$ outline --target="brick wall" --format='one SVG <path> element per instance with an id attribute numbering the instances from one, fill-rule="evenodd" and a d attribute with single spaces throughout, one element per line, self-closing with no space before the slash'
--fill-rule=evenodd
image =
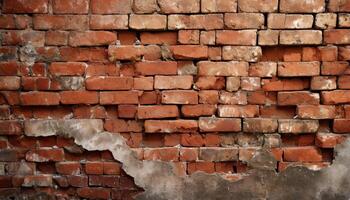
<path id="1" fill-rule="evenodd" d="M 331 165 L 333 158 L 333 148 L 345 139 L 350 130 L 350 68 L 350 0 L 344 0 L 107 0 L 2 0 L 0 20 L 1 37 L 0 62 L 0 195 L 19 196 L 41 193 L 64 199 L 80 198 L 131 199 L 133 195 L 142 191 L 121 168 L 123 164 L 116 161 L 109 151 L 88 151 L 75 144 L 73 139 L 54 136 L 44 137 L 32 137 L 27 134 L 32 127 L 25 125 L 27 121 L 90 119 L 102 120 L 105 131 L 123 135 L 141 160 L 157 160 L 175 163 L 180 177 L 199 171 L 210 173 L 227 173 L 236 180 L 251 168 L 246 164 L 258 150 L 267 149 L 277 160 L 276 171 L 282 171 L 289 166 L 302 165 L 312 168 L 320 168 Z"/>

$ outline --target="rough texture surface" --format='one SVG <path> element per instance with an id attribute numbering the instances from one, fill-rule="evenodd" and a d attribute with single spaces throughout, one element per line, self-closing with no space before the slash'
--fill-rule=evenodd
<path id="1" fill-rule="evenodd" d="M 0 0 L 0 199 L 140 199 L 145 200 L 250 199 L 350 199 L 350 179 L 349 175 L 350 155 L 349 127 L 350 117 L 350 0 Z"/>

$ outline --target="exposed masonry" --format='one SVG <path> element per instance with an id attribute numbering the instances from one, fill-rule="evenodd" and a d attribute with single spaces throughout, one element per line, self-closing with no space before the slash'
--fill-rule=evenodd
<path id="1" fill-rule="evenodd" d="M 55 200 L 102 199 L 124 200 L 139 199 L 248 199 L 349 199 L 349 167 L 350 105 L 350 0 L 0 0 L 0 199 L 51 199 Z"/>
<path id="2" fill-rule="evenodd" d="M 208 174 L 201 172 L 197 172 L 191 175 L 182 176 L 177 174 L 177 170 L 173 163 L 157 161 L 143 161 L 138 159 L 136 154 L 126 143 L 126 139 L 119 134 L 102 131 L 102 120 L 34 120 L 26 122 L 25 127 L 25 135 L 37 137 L 42 136 L 60 136 L 73 138 L 76 144 L 80 145 L 85 149 L 91 151 L 102 151 L 107 150 L 112 152 L 114 158 L 122 163 L 124 171 L 134 178 L 136 184 L 146 190 L 137 196 L 136 199 L 145 200 L 164 200 L 173 199 L 175 200 L 220 199 L 299 199 L 303 200 L 314 199 L 330 199 L 345 200 L 350 198 L 350 172 L 349 168 L 350 160 L 350 140 L 346 140 L 343 144 L 338 146 L 336 152 L 336 157 L 332 165 L 321 170 L 312 170 L 305 167 L 291 167 L 280 173 L 275 172 L 276 161 L 271 153 L 265 150 L 257 151 L 248 163 L 252 168 L 245 176 L 238 179 L 230 180 L 230 177 L 224 174 Z"/>

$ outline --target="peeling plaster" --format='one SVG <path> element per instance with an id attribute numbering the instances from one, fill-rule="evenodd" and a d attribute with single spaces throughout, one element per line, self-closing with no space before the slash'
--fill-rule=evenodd
<path id="1" fill-rule="evenodd" d="M 228 179 L 222 174 L 217 173 L 213 174 L 208 174 L 201 172 L 197 172 L 191 175 L 185 176 L 176 175 L 173 165 L 170 163 L 159 161 L 143 161 L 138 159 L 135 152 L 127 145 L 125 140 L 120 134 L 116 133 L 105 132 L 100 126 L 103 120 L 33 120 L 25 122 L 25 134 L 34 137 L 55 135 L 74 138 L 76 144 L 80 145 L 85 149 L 89 151 L 100 151 L 109 150 L 117 161 L 121 162 L 124 170 L 127 174 L 133 177 L 136 185 L 144 189 L 143 193 L 137 195 L 135 198 L 139 200 L 214 200 L 212 199 L 229 200 L 235 199 L 244 200 L 260 199 L 279 200 L 281 199 L 286 200 L 309 200 L 311 199 L 334 200 L 350 199 L 350 141 L 349 139 L 335 149 L 336 153 L 336 158 L 331 166 L 318 171 L 311 170 L 304 167 L 290 167 L 279 173 L 275 171 L 274 167 L 276 163 L 271 154 L 263 150 L 256 153 L 248 163 L 253 169 L 248 172 L 243 178 L 237 181 L 233 181 Z"/>

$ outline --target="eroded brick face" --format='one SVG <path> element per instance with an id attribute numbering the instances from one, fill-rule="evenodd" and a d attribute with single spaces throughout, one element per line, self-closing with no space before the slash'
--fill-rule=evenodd
<path id="1" fill-rule="evenodd" d="M 123 164 L 116 161 L 109 151 L 88 151 L 75 144 L 73 139 L 54 136 L 64 130 L 61 126 L 53 133 L 53 126 L 45 126 L 41 134 L 50 137 L 35 137 L 36 122 L 64 120 L 72 124 L 77 119 L 86 120 L 81 128 L 87 132 L 92 130 L 105 131 L 122 135 L 140 160 L 163 161 L 177 167 L 176 175 L 187 176 L 199 171 L 210 173 L 226 173 L 237 178 L 251 168 L 246 164 L 262 148 L 268 149 L 277 161 L 275 168 L 279 172 L 291 165 L 303 165 L 309 167 L 329 166 L 332 162 L 334 147 L 345 140 L 350 131 L 349 125 L 350 119 L 350 0 L 2 0 L 0 6 L 0 198 L 42 192 L 60 199 L 130 199 L 141 190 L 122 168 Z M 96 118 L 101 122 L 96 125 Z"/>

